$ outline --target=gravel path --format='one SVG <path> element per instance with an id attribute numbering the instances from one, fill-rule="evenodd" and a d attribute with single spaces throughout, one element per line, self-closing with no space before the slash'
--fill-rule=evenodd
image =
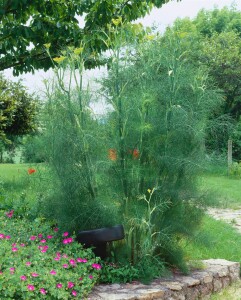
<path id="1" fill-rule="evenodd" d="M 233 226 L 234 227 L 241 233 L 241 208 L 237 209 L 238 210 L 229 209 L 211 208 L 208 209 L 208 214 L 217 220 L 221 220 L 226 222 Z"/>
<path id="2" fill-rule="evenodd" d="M 208 210 L 208 214 L 217 220 L 221 220 L 231 225 L 235 228 L 241 233 L 241 208 L 237 209 L 231 209 L 209 208 Z M 241 300 L 241 281 L 239 280 L 230 287 L 229 287 L 221 292 L 212 296 L 210 300 Z"/>

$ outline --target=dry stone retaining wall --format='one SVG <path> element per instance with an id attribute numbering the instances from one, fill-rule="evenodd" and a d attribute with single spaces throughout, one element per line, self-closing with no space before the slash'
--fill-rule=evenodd
<path id="1" fill-rule="evenodd" d="M 194 271 L 188 276 L 174 274 L 171 278 L 165 279 L 154 280 L 151 285 L 145 285 L 140 283 L 130 284 L 123 284 L 101 285 L 96 286 L 88 298 L 88 300 L 197 300 L 202 299 L 204 300 L 209 299 L 212 293 L 217 292 L 239 279 L 240 269 L 240 264 L 236 262 L 232 262 L 221 259 L 211 259 L 202 261 L 205 267 L 201 270 Z"/>

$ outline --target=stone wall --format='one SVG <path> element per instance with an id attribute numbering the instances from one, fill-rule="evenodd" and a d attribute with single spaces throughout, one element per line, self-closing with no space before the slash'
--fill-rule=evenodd
<path id="1" fill-rule="evenodd" d="M 240 264 L 236 262 L 232 262 L 221 259 L 202 260 L 204 267 L 200 270 L 193 271 L 190 275 L 186 276 L 180 274 L 176 274 L 171 277 L 172 278 L 155 280 L 149 285 L 145 285 L 138 282 L 130 284 L 120 284 L 100 285 L 96 286 L 88 297 L 88 300 L 165 300 L 188 300 L 209 299 L 212 293 L 217 292 L 239 279 L 240 269 Z"/>

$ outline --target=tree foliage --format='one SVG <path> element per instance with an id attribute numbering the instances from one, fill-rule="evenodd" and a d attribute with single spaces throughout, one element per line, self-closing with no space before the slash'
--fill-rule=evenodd
<path id="1" fill-rule="evenodd" d="M 206 145 L 209 150 L 217 152 L 221 152 L 226 150 L 228 139 L 234 137 L 233 146 L 236 159 L 240 159 L 240 147 L 238 146 L 238 136 L 240 136 L 240 130 L 234 130 L 238 121 L 240 121 L 241 109 L 241 76 L 240 72 L 241 66 L 241 13 L 234 6 L 230 8 L 216 9 L 210 11 L 202 10 L 198 13 L 197 17 L 192 20 L 188 18 L 182 19 L 177 19 L 172 27 L 169 27 L 165 33 L 163 39 L 167 38 L 170 32 L 174 32 L 180 41 L 180 45 L 185 53 L 186 59 L 193 65 L 199 67 L 206 67 L 212 80 L 216 83 L 217 87 L 223 92 L 223 99 L 221 104 L 213 113 L 208 124 L 207 131 Z"/>
<path id="2" fill-rule="evenodd" d="M 54 58 L 64 46 L 69 46 L 80 47 L 80 44 L 85 44 L 89 54 L 99 52 L 106 50 L 105 35 L 99 32 L 105 32 L 112 19 L 120 17 L 127 22 L 132 21 L 146 14 L 154 6 L 159 7 L 168 1 L 164 0 L 152 0 L 142 1 L 136 0 L 132 1 L 126 0 L 98 0 L 92 1 L 86 0 L 82 1 L 72 0 L 67 1 L 63 0 L 46 0 L 42 1 L 30 0 L 0 0 L 0 71 L 12 67 L 15 75 L 24 72 L 34 71 L 36 69 L 42 69 L 47 70 L 52 66 L 51 61 L 43 45 L 51 43 L 51 54 Z M 86 63 L 89 67 L 99 65 L 100 61 L 90 58 Z M 78 18 L 80 17 L 85 18 L 85 23 L 84 28 L 80 28 Z"/>
<path id="3" fill-rule="evenodd" d="M 219 88 L 224 91 L 224 96 L 222 110 L 222 114 L 230 114 L 234 119 L 238 120 L 241 113 L 241 76 L 240 72 L 241 64 L 241 13 L 233 7 L 232 8 L 215 9 L 211 11 L 201 10 L 195 19 L 191 20 L 188 17 L 182 20 L 178 19 L 172 28 L 176 33 L 178 35 L 182 37 L 182 46 L 188 53 L 187 57 L 193 64 L 205 66 L 209 69 L 209 73 L 215 80 Z"/>
<path id="4" fill-rule="evenodd" d="M 28 94 L 21 82 L 12 82 L 6 79 L 1 74 L 0 79 L 0 136 L 1 140 L 6 142 L 11 136 L 21 136 L 33 132 L 36 128 L 36 118 L 38 103 L 36 99 L 32 95 Z"/>

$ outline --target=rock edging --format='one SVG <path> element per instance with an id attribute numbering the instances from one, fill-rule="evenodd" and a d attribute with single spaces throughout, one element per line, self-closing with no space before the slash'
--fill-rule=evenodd
<path id="1" fill-rule="evenodd" d="M 190 275 L 186 276 L 178 274 L 174 275 L 170 278 L 166 279 L 162 278 L 154 281 L 149 285 L 145 285 L 140 283 L 130 284 L 119 284 L 101 285 L 95 286 L 92 292 L 88 297 L 88 300 L 165 300 L 196 300 L 200 299 L 204 300 L 209 299 L 212 293 L 217 292 L 239 279 L 240 269 L 240 264 L 237 262 L 232 262 L 221 259 L 211 259 L 207 260 L 203 260 L 204 268 L 201 270 L 193 271 Z"/>

